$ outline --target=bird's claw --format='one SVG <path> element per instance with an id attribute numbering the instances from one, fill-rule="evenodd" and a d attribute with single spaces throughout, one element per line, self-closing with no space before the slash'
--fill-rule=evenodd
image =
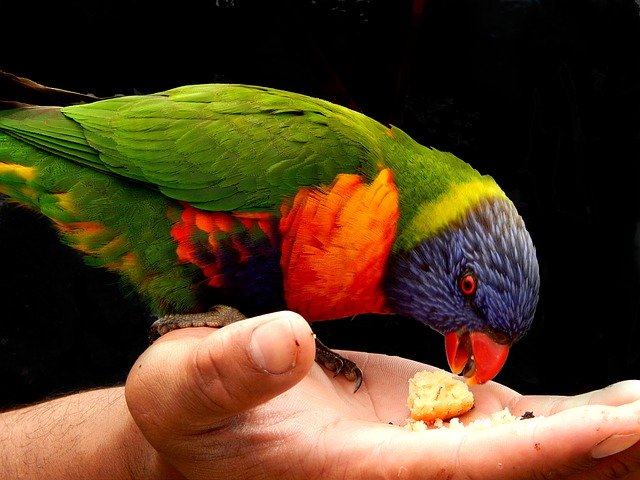
<path id="1" fill-rule="evenodd" d="M 341 374 L 348 380 L 354 382 L 354 394 L 360 387 L 363 380 L 363 374 L 360 368 L 352 361 L 331 350 L 316 337 L 316 355 L 315 360 L 322 365 L 328 370 L 334 373 L 334 377 L 335 377 Z"/>

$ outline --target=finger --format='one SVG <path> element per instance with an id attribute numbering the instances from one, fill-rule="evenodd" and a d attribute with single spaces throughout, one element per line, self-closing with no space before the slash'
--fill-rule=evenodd
<path id="1" fill-rule="evenodd" d="M 591 405 L 607 405 L 614 406 L 623 405 L 640 400 L 640 380 L 628 380 L 616 383 L 604 388 L 573 396 L 528 396 L 514 397 L 512 402 L 509 406 L 512 412 L 518 415 L 525 411 L 530 411 L 537 415 L 551 415 L 570 408 Z"/>
<path id="2" fill-rule="evenodd" d="M 465 470 L 469 473 L 481 467 L 478 460 L 473 454 L 491 448 L 484 457 L 495 470 L 495 478 L 546 478 L 549 471 L 559 476 L 576 477 L 581 479 L 604 478 L 593 474 L 601 459 L 620 452 L 634 445 L 640 438 L 640 401 L 619 407 L 592 405 L 568 409 L 551 416 L 518 421 L 511 424 L 491 428 L 468 437 L 459 451 L 459 461 L 465 463 Z"/>
<path id="3" fill-rule="evenodd" d="M 603 477 L 603 472 L 614 468 L 606 462 L 611 458 L 621 459 L 625 458 L 627 471 L 637 464 L 639 454 L 623 456 L 616 454 L 632 447 L 640 438 L 640 401 L 617 407 L 594 405 L 570 409 L 551 416 L 517 421 L 480 430 L 464 429 L 439 429 L 395 435 L 392 441 L 383 442 L 371 433 L 366 437 L 377 444 L 377 456 L 380 460 L 376 468 L 390 478 L 397 478 L 507 479 L 511 480 L 537 478 L 549 478 L 552 472 L 555 478 L 573 478 L 588 479 L 617 477 Z M 354 453 L 348 458 L 359 458 Z M 349 465 L 353 470 L 358 465 Z"/>
<path id="4" fill-rule="evenodd" d="M 125 388 L 126 399 L 132 414 L 142 431 L 152 437 L 192 435 L 203 429 L 210 429 L 222 426 L 236 415 L 270 399 L 290 388 L 303 378 L 313 364 L 315 353 L 315 344 L 309 324 L 300 316 L 291 312 L 279 312 L 235 323 L 217 330 L 205 328 L 189 328 L 168 333 L 144 352 L 131 370 Z"/>
<path id="5" fill-rule="evenodd" d="M 622 405 L 640 400 L 640 380 L 627 380 L 616 383 L 604 388 L 583 394 L 567 398 L 561 405 L 562 408 L 570 408 L 575 406 L 588 405 L 612 405 L 610 406 Z"/>

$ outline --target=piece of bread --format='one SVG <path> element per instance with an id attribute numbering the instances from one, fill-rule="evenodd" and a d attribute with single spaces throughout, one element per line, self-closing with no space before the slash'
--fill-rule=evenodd
<path id="1" fill-rule="evenodd" d="M 412 420 L 428 423 L 435 422 L 438 418 L 443 421 L 464 414 L 474 406 L 474 398 L 466 383 L 443 371 L 425 371 L 417 372 L 409 381 L 409 393 L 407 402 Z"/>

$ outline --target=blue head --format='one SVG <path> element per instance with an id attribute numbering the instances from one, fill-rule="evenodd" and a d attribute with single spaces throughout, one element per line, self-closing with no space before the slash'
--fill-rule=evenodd
<path id="1" fill-rule="evenodd" d="M 485 199 L 472 208 L 459 220 L 409 250 L 392 256 L 385 282 L 385 292 L 389 306 L 394 312 L 415 318 L 445 335 L 448 361 L 455 374 L 462 372 L 473 383 L 482 383 L 494 377 L 504 365 L 510 345 L 522 337 L 531 326 L 537 305 L 540 279 L 537 259 L 532 241 L 522 219 L 511 202 L 502 198 Z"/>

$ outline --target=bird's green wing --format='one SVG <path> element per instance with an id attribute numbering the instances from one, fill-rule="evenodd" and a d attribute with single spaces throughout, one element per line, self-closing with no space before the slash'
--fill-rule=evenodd
<path id="1" fill-rule="evenodd" d="M 285 196 L 292 195 L 302 186 L 329 184 L 338 173 L 347 172 L 371 176 L 382 159 L 376 140 L 385 130 L 384 126 L 357 112 L 311 97 L 263 87 L 221 84 L 185 86 L 151 95 L 119 97 L 60 109 L 39 107 L 0 113 L 0 129 L 58 155 L 157 188 L 170 198 L 191 203 L 200 209 L 225 211 L 266 210 L 276 208 Z"/>

